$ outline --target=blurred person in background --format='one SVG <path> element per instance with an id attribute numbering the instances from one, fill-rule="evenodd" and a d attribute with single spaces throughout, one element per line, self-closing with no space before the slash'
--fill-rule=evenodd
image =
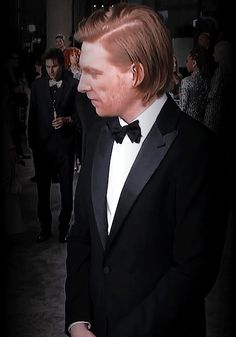
<path id="1" fill-rule="evenodd" d="M 193 48 L 189 53 L 187 57 L 186 64 L 187 70 L 191 75 L 186 77 L 182 79 L 180 88 L 179 99 L 179 105 L 182 110 L 183 111 L 190 116 L 203 123 L 203 116 L 204 116 L 209 88 L 210 74 L 209 76 L 208 60 L 205 49 L 199 48 Z"/>
<path id="2" fill-rule="evenodd" d="M 63 53 L 66 48 L 66 43 L 65 36 L 62 34 L 57 34 L 55 38 L 55 47 L 59 49 L 60 49 Z"/>

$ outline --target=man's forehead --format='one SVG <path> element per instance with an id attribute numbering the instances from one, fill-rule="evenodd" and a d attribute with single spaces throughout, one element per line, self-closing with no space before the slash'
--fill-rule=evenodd
<path id="1" fill-rule="evenodd" d="M 107 52 L 104 47 L 101 41 L 99 40 L 91 42 L 85 41 L 83 42 L 81 48 L 81 52 L 94 52 L 94 50 L 95 50 L 100 53 L 100 52 L 104 53 L 108 53 Z"/>
<path id="2" fill-rule="evenodd" d="M 48 59 L 45 61 L 46 65 L 59 65 L 59 63 L 57 59 Z"/>
<path id="3" fill-rule="evenodd" d="M 90 62 L 90 60 L 108 60 L 109 56 L 109 54 L 108 52 L 99 41 L 95 41 L 97 42 L 83 42 L 81 49 L 81 51 L 80 60 L 85 62 L 86 64 L 86 61 Z"/>

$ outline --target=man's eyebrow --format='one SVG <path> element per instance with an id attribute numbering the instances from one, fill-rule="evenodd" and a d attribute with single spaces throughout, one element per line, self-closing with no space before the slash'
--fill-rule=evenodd
<path id="1" fill-rule="evenodd" d="M 94 68 L 90 66 L 86 66 L 82 67 L 82 70 L 88 73 L 91 73 L 102 74 L 102 71 L 96 68 Z"/>

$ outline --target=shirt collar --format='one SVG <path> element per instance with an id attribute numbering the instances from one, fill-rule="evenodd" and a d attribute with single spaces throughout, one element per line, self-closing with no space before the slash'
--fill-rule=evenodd
<path id="1" fill-rule="evenodd" d="M 139 120 L 139 125 L 141 129 L 142 136 L 141 141 L 143 141 L 146 137 L 151 129 L 157 118 L 161 110 L 167 99 L 167 95 L 165 94 L 158 98 L 145 110 L 136 118 L 132 121 Z M 127 125 L 127 124 L 124 120 L 119 117 L 119 122 L 121 126 Z"/>

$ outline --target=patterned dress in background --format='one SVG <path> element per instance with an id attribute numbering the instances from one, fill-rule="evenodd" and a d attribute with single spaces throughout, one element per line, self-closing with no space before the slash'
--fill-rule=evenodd
<path id="1" fill-rule="evenodd" d="M 199 71 L 197 71 L 186 77 L 182 79 L 181 83 L 180 92 L 180 96 L 179 105 L 182 110 L 183 111 L 192 117 L 201 122 L 203 122 L 203 117 L 204 117 L 209 87 L 207 79 L 203 77 Z"/>

